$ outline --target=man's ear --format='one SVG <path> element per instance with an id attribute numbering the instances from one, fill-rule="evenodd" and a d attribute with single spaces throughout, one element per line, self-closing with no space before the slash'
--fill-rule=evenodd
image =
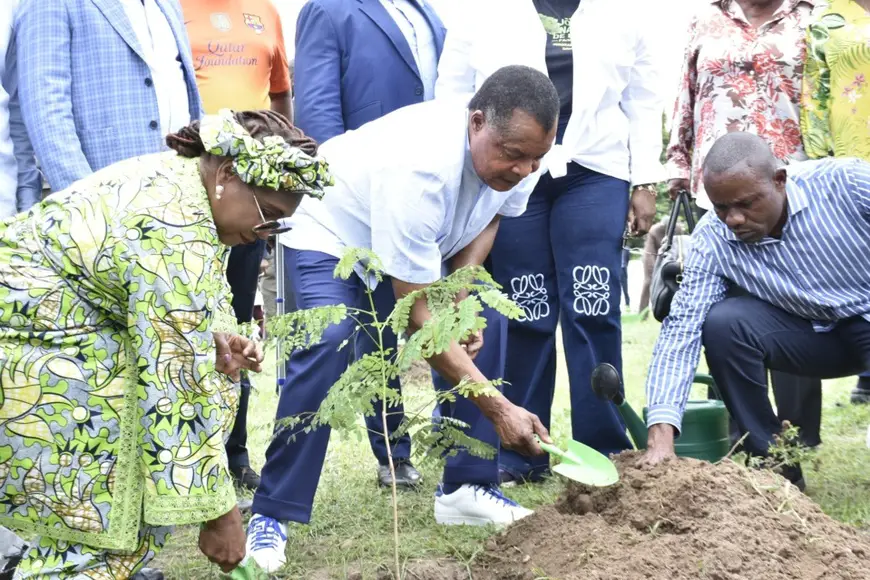
<path id="1" fill-rule="evenodd" d="M 470 127 L 473 133 L 479 133 L 483 129 L 486 124 L 486 118 L 484 112 L 480 110 L 475 110 L 470 113 L 469 117 L 469 121 Z"/>
<path id="2" fill-rule="evenodd" d="M 785 167 L 779 167 L 775 172 L 773 177 L 775 185 L 779 188 L 784 189 L 787 181 L 787 172 Z"/>

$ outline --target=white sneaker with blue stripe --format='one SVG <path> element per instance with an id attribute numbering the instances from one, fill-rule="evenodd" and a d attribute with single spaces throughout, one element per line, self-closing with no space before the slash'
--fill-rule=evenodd
<path id="1" fill-rule="evenodd" d="M 436 523 L 446 525 L 470 525 L 481 526 L 493 524 L 500 526 L 508 525 L 532 514 L 532 510 L 526 509 L 504 495 L 496 485 L 486 485 L 464 484 L 457 490 L 447 495 L 440 489 L 436 492 L 434 510 Z"/>
<path id="2" fill-rule="evenodd" d="M 287 540 L 287 530 L 286 525 L 271 517 L 255 514 L 251 519 L 248 525 L 246 547 L 246 560 L 251 557 L 261 569 L 268 573 L 277 572 L 286 562 L 285 552 Z"/>

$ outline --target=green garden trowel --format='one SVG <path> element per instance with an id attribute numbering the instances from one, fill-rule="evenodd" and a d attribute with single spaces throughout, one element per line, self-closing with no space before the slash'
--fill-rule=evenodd
<path id="1" fill-rule="evenodd" d="M 567 450 L 563 450 L 554 445 L 538 441 L 543 450 L 553 455 L 560 457 L 561 462 L 553 467 L 553 471 L 569 479 L 588 485 L 602 487 L 612 485 L 620 479 L 615 466 L 606 456 L 588 446 L 576 441 L 568 441 Z"/>
<path id="2" fill-rule="evenodd" d="M 270 575 L 257 566 L 253 559 L 247 559 L 236 568 L 228 575 L 231 580 L 268 580 Z"/>

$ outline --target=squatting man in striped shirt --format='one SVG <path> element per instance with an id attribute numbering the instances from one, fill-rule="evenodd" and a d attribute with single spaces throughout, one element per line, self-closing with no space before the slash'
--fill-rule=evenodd
<path id="1" fill-rule="evenodd" d="M 657 341 L 647 380 L 649 443 L 643 462 L 651 466 L 674 456 L 674 438 L 679 435 L 681 420 L 703 344 L 709 366 L 729 410 L 745 434 L 745 449 L 755 456 L 766 456 L 774 437 L 782 428 L 768 398 L 766 368 L 812 377 L 831 378 L 854 375 L 870 367 L 870 163 L 850 158 L 833 158 L 781 166 L 763 140 L 752 134 L 736 132 L 721 137 L 709 152 L 703 167 L 704 186 L 716 210 L 703 217 L 692 237 L 692 249 L 685 265 L 683 281 Z M 803 490 L 804 483 L 800 466 L 784 468 L 782 474 Z"/>

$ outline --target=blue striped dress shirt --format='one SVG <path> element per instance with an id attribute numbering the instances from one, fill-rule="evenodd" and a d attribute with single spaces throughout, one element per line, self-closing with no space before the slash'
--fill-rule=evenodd
<path id="1" fill-rule="evenodd" d="M 683 279 L 655 346 L 646 385 L 649 408 L 648 425 L 667 423 L 679 429 L 701 351 L 703 326 L 707 313 L 714 304 L 724 299 L 731 284 L 743 288 L 752 295 L 788 312 L 812 322 L 817 333 L 829 331 L 839 321 L 858 316 L 870 320 L 870 163 L 850 158 L 829 159 L 792 164 L 787 169 L 788 218 L 780 239 L 767 238 L 757 243 L 745 243 L 739 240 L 712 211 L 705 215 L 692 235 L 690 252 L 684 267 Z"/>

